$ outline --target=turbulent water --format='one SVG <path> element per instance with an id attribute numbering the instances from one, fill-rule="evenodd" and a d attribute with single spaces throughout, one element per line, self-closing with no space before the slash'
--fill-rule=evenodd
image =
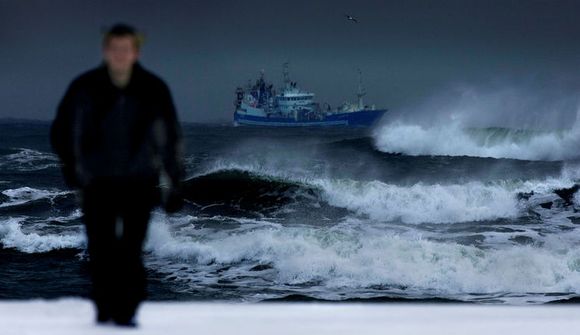
<path id="1" fill-rule="evenodd" d="M 580 191 L 580 132 L 575 129 L 557 132 L 534 132 L 503 129 L 464 129 L 452 126 L 431 128 L 393 123 L 370 131 L 341 129 L 256 129 L 186 124 L 184 128 L 187 150 L 186 206 L 179 214 L 168 216 L 155 210 L 145 248 L 151 299 L 260 301 L 269 300 L 388 301 L 461 301 L 485 303 L 531 304 L 565 300 L 580 296 Z M 7 123 L 0 126 L 0 298 L 25 298 L 85 295 L 89 287 L 81 213 L 75 202 L 75 194 L 64 187 L 56 159 L 47 143 L 48 123 Z"/>

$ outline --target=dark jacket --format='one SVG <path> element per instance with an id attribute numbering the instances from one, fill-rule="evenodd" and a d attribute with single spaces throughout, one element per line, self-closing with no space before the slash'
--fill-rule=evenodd
<path id="1" fill-rule="evenodd" d="M 128 180 L 136 182 L 150 182 L 157 183 L 161 174 L 166 175 L 173 186 L 178 185 L 184 175 L 181 159 L 181 134 L 174 106 L 168 87 L 162 80 L 136 63 L 127 87 L 121 89 L 113 85 L 105 65 L 100 66 L 81 75 L 72 82 L 60 104 L 51 129 L 51 142 L 54 150 L 61 159 L 65 180 L 70 187 L 82 189 L 105 180 Z"/>

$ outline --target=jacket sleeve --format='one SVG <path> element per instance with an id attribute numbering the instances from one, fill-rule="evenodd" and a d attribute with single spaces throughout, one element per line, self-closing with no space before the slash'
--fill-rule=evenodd
<path id="1" fill-rule="evenodd" d="M 75 89 L 73 84 L 67 90 L 57 109 L 57 113 L 50 130 L 50 139 L 53 150 L 60 158 L 62 171 L 65 181 L 68 186 L 74 188 L 79 186 L 75 176 L 74 131 L 75 115 Z"/>
<path id="2" fill-rule="evenodd" d="M 165 171 L 170 179 L 173 188 L 180 188 L 184 177 L 183 154 L 183 145 L 181 128 L 177 116 L 176 110 L 168 87 L 164 84 L 164 89 L 162 94 L 163 100 L 162 117 L 165 129 L 165 145 L 162 158 Z"/>

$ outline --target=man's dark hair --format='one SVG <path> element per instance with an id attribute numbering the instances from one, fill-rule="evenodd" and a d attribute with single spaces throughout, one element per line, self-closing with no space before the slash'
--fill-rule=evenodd
<path id="1" fill-rule="evenodd" d="M 105 48 L 112 38 L 123 37 L 131 37 L 134 39 L 135 47 L 139 50 L 143 42 L 143 38 L 141 34 L 134 27 L 127 24 L 122 23 L 118 23 L 105 30 L 102 43 Z"/>

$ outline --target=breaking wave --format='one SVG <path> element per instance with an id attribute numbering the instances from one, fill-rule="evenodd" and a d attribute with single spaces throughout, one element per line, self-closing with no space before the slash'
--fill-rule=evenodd
<path id="1" fill-rule="evenodd" d="M 29 232 L 25 233 L 22 228 L 25 218 L 11 218 L 0 221 L 0 244 L 5 248 L 12 248 L 25 253 L 39 253 L 48 252 L 53 250 L 73 248 L 76 249 L 81 249 L 85 247 L 85 239 L 84 234 L 78 232 L 65 234 L 61 233 L 40 234 L 36 232 Z"/>
<path id="2" fill-rule="evenodd" d="M 409 155 L 471 156 L 476 157 L 506 158 L 526 160 L 540 160 L 553 161 L 574 159 L 580 157 L 578 150 L 580 146 L 580 126 L 577 122 L 572 129 L 560 131 L 534 131 L 514 130 L 502 128 L 491 128 L 479 129 L 467 128 L 457 122 L 446 125 L 425 126 L 395 122 L 376 129 L 374 135 L 376 147 L 383 152 L 402 153 Z"/>
<path id="3" fill-rule="evenodd" d="M 536 181 L 482 183 L 393 185 L 378 181 L 359 181 L 278 174 L 255 167 L 233 168 L 213 170 L 188 180 L 186 194 L 192 202 L 211 203 L 227 203 L 271 214 L 270 209 L 295 204 L 309 212 L 322 204 L 347 210 L 349 214 L 323 225 L 291 224 L 272 215 L 251 218 L 240 216 L 209 216 L 207 212 L 196 210 L 171 217 L 154 212 L 146 244 L 148 267 L 189 290 L 223 290 L 224 283 L 234 283 L 238 290 L 256 290 L 255 301 L 295 294 L 327 300 L 339 300 L 355 298 L 394 297 L 433 297 L 474 301 L 544 302 L 568 297 L 580 292 L 580 250 L 574 230 L 562 230 L 545 238 L 531 228 L 528 235 L 521 226 L 511 232 L 493 231 L 481 237 L 493 241 L 486 247 L 425 238 L 418 223 L 455 223 L 513 218 L 528 214 L 530 209 L 547 207 L 546 202 L 564 202 L 554 191 L 567 188 L 575 209 L 564 213 L 571 216 L 578 207 L 578 194 L 573 180 L 566 177 Z M 62 249 L 85 249 L 85 237 L 79 226 L 54 231 L 32 226 L 25 216 L 0 221 L 0 242 L 3 248 L 13 248 L 24 253 L 40 253 Z M 48 198 L 60 192 L 39 192 L 24 189 L 7 190 L 11 204 L 21 199 Z M 394 221 L 410 224 L 403 233 L 386 227 L 384 223 Z M 75 210 L 70 216 L 51 219 L 64 222 L 75 220 L 81 215 Z M 520 243 L 511 238 L 529 236 L 531 243 Z M 257 208 L 255 203 L 268 203 L 265 208 Z M 227 185 L 231 193 L 219 190 Z M 501 237 L 510 243 L 497 243 Z M 553 215 L 540 210 L 539 215 Z M 577 176 L 572 169 L 568 177 Z"/>
<path id="4" fill-rule="evenodd" d="M 408 186 L 401 186 L 378 181 L 357 181 L 348 179 L 310 178 L 302 176 L 294 177 L 251 166 L 232 166 L 225 170 L 216 170 L 204 175 L 195 177 L 188 181 L 186 191 L 186 198 L 206 206 L 212 203 L 222 205 L 227 203 L 268 213 L 267 208 L 279 208 L 286 205 L 298 203 L 307 210 L 327 206 L 339 208 L 383 222 L 398 221 L 411 224 L 428 223 L 453 223 L 516 218 L 527 213 L 531 204 L 528 200 L 521 198 L 521 194 L 534 193 L 557 196 L 552 191 L 574 186 L 576 181 L 570 178 L 551 178 L 544 180 L 480 182 L 470 182 L 459 184 L 428 184 L 418 183 Z"/>
<path id="5" fill-rule="evenodd" d="M 27 172 L 43 170 L 49 168 L 54 168 L 59 166 L 59 161 L 56 155 L 26 148 L 20 148 L 12 150 L 18 150 L 17 152 L 5 155 L 0 157 L 0 168 L 22 172 Z"/>
<path id="6" fill-rule="evenodd" d="M 322 299 L 338 300 L 357 297 L 357 290 L 366 291 L 365 297 L 395 295 L 402 292 L 432 292 L 434 296 L 456 298 L 460 294 L 462 300 L 483 300 L 481 294 L 493 295 L 507 291 L 515 295 L 551 292 L 555 293 L 580 292 L 580 253 L 577 248 L 555 250 L 530 246 L 517 246 L 499 250 L 484 250 L 471 246 L 430 241 L 419 238 L 411 239 L 391 234 L 354 220 L 345 221 L 341 225 L 322 229 L 311 227 L 286 227 L 268 222 L 255 222 L 230 232 L 200 231 L 193 235 L 174 230 L 166 221 L 159 217 L 154 221 L 146 250 L 163 260 L 152 261 L 161 272 L 166 271 L 168 278 L 206 287 L 237 278 L 237 285 L 244 286 L 244 282 L 256 289 L 274 287 Z M 540 302 L 558 299 L 541 295 Z M 351 292 L 351 297 L 337 294 L 341 290 Z M 198 219 L 190 218 L 194 226 Z"/>
<path id="7" fill-rule="evenodd" d="M 7 199 L 0 203 L 0 208 L 5 207 L 17 206 L 38 200 L 45 199 L 49 201 L 53 201 L 56 197 L 70 194 L 73 192 L 67 191 L 59 191 L 45 190 L 28 187 L 23 187 L 15 189 L 9 189 L 5 190 L 0 193 Z"/>

